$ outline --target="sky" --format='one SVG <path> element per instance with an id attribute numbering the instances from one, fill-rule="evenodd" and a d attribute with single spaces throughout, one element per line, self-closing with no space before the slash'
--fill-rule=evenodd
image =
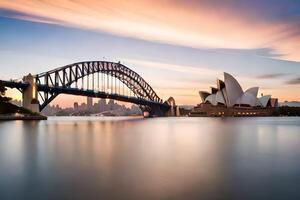
<path id="1" fill-rule="evenodd" d="M 173 96 L 178 104 L 185 104 L 194 105 L 200 102 L 198 90 L 209 91 L 209 86 L 214 86 L 217 78 L 223 79 L 223 72 L 227 72 L 236 77 L 245 91 L 248 87 L 260 86 L 259 93 L 270 94 L 282 101 L 300 101 L 300 1 L 290 0 L 161 0 L 154 1 L 148 0 L 42 0 L 0 0 L 0 79 L 20 78 L 24 75 L 30 73 L 35 74 L 76 62 L 92 60 L 104 60 L 122 63 L 137 72 L 149 83 L 163 100 Z M 81 97 L 73 97 L 64 95 L 54 100 L 54 104 L 58 103 L 65 107 L 73 105 L 74 101 L 86 101 Z M 7 93 L 15 98 L 21 98 L 19 93 L 14 90 Z"/>

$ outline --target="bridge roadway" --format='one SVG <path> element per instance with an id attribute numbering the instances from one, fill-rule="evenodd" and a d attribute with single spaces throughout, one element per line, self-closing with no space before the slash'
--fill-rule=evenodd
<path id="1" fill-rule="evenodd" d="M 27 88 L 29 85 L 30 84 L 21 81 L 19 82 L 11 80 L 12 81 L 0 80 L 0 84 L 4 85 L 6 87 L 13 88 L 11 89 L 15 88 L 19 90 L 23 90 Z"/>
<path id="2" fill-rule="evenodd" d="M 37 90 L 40 91 L 53 93 L 58 94 L 67 94 L 81 96 L 97 98 L 113 99 L 114 100 L 132 103 L 135 104 L 145 106 L 155 107 L 159 107 L 164 111 L 166 111 L 170 109 L 170 105 L 166 103 L 162 103 L 148 100 L 136 97 L 129 96 L 117 94 L 115 93 L 108 93 L 100 91 L 88 90 L 81 89 L 77 88 L 72 88 L 56 86 L 57 87 L 50 87 L 46 85 L 43 85 L 37 84 Z M 8 81 L 0 80 L 0 83 L 4 85 L 6 87 L 12 88 L 16 88 L 21 91 L 28 87 L 29 85 L 28 83 L 22 82 Z"/>
<path id="3" fill-rule="evenodd" d="M 100 91 L 88 90 L 76 88 L 60 87 L 50 87 L 46 85 L 41 85 L 37 84 L 37 90 L 40 91 L 53 93 L 60 94 L 66 94 L 82 96 L 88 97 L 101 98 L 111 99 L 126 102 L 147 106 L 161 106 L 165 108 L 166 110 L 170 108 L 170 105 L 167 104 L 140 98 L 136 97 L 122 95 L 114 93 L 108 93 Z"/>
<path id="4" fill-rule="evenodd" d="M 82 96 L 88 97 L 101 98 L 111 99 L 119 101 L 127 102 L 139 105 L 150 106 L 160 106 L 167 110 L 170 108 L 170 105 L 163 103 L 148 100 L 136 97 L 129 96 L 117 94 L 115 93 L 108 93 L 100 91 L 88 90 L 86 90 L 77 88 L 61 87 L 62 86 L 51 87 L 47 86 L 49 85 L 37 84 L 37 90 L 40 91 L 53 93 L 60 94 L 66 94 Z M 29 85 L 28 83 L 22 82 L 10 81 L 0 80 L 0 83 L 4 85 L 6 87 L 13 88 L 11 89 L 16 88 L 20 90 L 22 90 L 28 87 Z"/>

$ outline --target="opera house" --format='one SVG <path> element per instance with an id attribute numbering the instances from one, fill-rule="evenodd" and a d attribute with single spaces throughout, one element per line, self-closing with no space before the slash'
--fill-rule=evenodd
<path id="1" fill-rule="evenodd" d="M 200 91 L 199 94 L 201 98 L 202 102 L 192 109 L 190 116 L 271 116 L 278 105 L 278 99 L 274 98 L 271 98 L 271 95 L 257 97 L 258 93 L 259 87 L 253 87 L 248 89 L 244 91 L 236 79 L 231 75 L 227 73 L 224 73 L 224 81 L 217 79 L 217 87 L 211 87 L 211 92 Z"/>

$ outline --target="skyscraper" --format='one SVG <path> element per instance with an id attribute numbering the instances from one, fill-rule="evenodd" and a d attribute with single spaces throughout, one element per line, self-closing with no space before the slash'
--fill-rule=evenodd
<path id="1" fill-rule="evenodd" d="M 91 111 L 93 106 L 93 98 L 91 97 L 87 97 L 87 110 Z"/>
<path id="2" fill-rule="evenodd" d="M 100 99 L 98 102 L 100 112 L 102 112 L 106 110 L 106 99 Z"/>
<path id="3" fill-rule="evenodd" d="M 113 99 L 109 99 L 108 103 L 107 104 L 109 110 L 113 110 L 114 108 L 114 100 Z"/>
<path id="4" fill-rule="evenodd" d="M 74 110 L 77 111 L 79 107 L 78 102 L 74 102 Z"/>

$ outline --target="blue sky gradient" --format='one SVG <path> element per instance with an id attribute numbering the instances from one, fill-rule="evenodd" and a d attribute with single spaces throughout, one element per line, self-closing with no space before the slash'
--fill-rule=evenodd
<path id="1" fill-rule="evenodd" d="M 260 86 L 262 93 L 269 93 L 280 98 L 280 100 L 300 100 L 300 84 L 296 81 L 300 76 L 300 64 L 298 60 L 282 58 L 284 54 L 271 47 L 239 48 L 192 47 L 173 43 L 139 38 L 96 30 L 47 23 L 21 19 L 26 13 L 3 8 L 0 12 L 0 56 L 0 79 L 19 78 L 30 72 L 34 74 L 79 61 L 97 60 L 120 61 L 138 73 L 148 81 L 162 98 L 175 97 L 179 104 L 194 104 L 199 103 L 198 90 L 208 90 L 210 85 L 214 85 L 217 77 L 222 79 L 222 72 L 226 71 L 234 75 L 241 83 L 244 89 L 253 86 Z M 259 18 L 264 21 L 293 21 L 299 17 L 300 2 L 291 1 L 287 2 L 267 0 L 269 1 L 241 1 L 224 4 L 222 10 L 231 10 L 235 7 L 240 7 L 236 14 L 240 14 L 248 17 L 252 20 Z M 290 34 L 300 35 L 300 28 L 295 28 Z M 213 6 L 220 1 L 210 1 L 207 6 Z M 192 0 L 190 5 L 200 3 Z M 45 21 L 50 19 L 43 17 L 38 18 Z M 9 94 L 16 95 L 15 91 Z M 270 9 L 265 10 L 268 5 Z M 71 106 L 73 102 L 69 102 Z"/>

